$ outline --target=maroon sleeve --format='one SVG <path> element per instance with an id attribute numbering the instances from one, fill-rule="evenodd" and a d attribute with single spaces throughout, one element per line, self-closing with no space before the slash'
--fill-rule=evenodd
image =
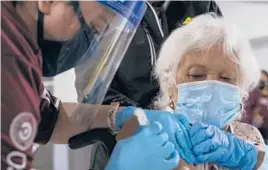
<path id="1" fill-rule="evenodd" d="M 51 136 L 55 126 L 58 117 L 60 100 L 49 93 L 46 89 L 42 88 L 43 86 L 41 78 L 31 65 L 19 60 L 15 57 L 8 57 L 2 56 L 2 78 L 1 95 L 2 99 L 1 103 L 2 107 L 1 138 L 2 145 L 1 146 L 2 165 L 5 169 L 9 166 L 18 167 L 25 167 L 21 169 L 26 169 L 30 168 L 31 162 L 33 159 L 34 152 L 33 143 L 36 142 L 43 144 L 47 143 Z M 38 94 L 42 91 L 42 95 Z"/>
<path id="2" fill-rule="evenodd" d="M 58 105 L 59 101 L 45 90 L 42 81 L 42 58 L 37 44 L 32 40 L 32 36 L 24 22 L 16 12 L 10 1 L 1 2 L 1 83 L 1 169 L 30 169 L 35 149 L 34 144 L 34 140 L 45 144 L 49 139 L 54 127 L 57 118 L 58 110 L 56 106 Z M 36 138 L 37 134 L 42 137 Z"/>
<path id="3" fill-rule="evenodd" d="M 26 169 L 30 168 L 31 161 L 33 158 L 33 154 L 32 149 L 34 140 L 37 133 L 37 129 L 40 118 L 39 103 L 40 105 L 40 97 L 38 88 L 40 84 L 40 78 L 38 74 L 34 70 L 31 66 L 23 61 L 18 60 L 18 58 L 14 56 L 2 56 L 1 74 L 1 96 L 2 100 L 1 101 L 1 143 L 1 165 L 2 169 L 7 169 L 7 167 L 12 167 L 15 169 Z"/>

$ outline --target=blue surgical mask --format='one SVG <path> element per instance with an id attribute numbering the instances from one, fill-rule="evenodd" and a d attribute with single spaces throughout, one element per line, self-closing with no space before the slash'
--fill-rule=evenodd
<path id="1" fill-rule="evenodd" d="M 178 86 L 178 98 L 177 105 L 175 113 L 183 114 L 189 119 L 190 123 L 202 122 L 207 124 L 214 125 L 222 129 L 232 121 L 234 120 L 241 109 L 241 105 L 242 101 L 241 102 L 240 88 L 236 86 L 224 83 L 218 81 L 208 80 L 209 81 L 204 81 L 189 83 L 182 84 Z"/>

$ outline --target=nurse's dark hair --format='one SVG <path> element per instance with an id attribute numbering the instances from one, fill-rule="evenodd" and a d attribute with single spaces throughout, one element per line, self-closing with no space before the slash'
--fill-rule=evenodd
<path id="1" fill-rule="evenodd" d="M 264 70 L 261 70 L 261 71 L 268 79 L 268 72 Z"/>
<path id="2" fill-rule="evenodd" d="M 16 6 L 17 5 L 23 5 L 24 3 L 24 1 L 12 1 L 12 4 L 15 8 Z"/>

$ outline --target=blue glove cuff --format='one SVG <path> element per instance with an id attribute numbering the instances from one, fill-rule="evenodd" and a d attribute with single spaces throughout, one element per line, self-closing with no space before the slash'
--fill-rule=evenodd
<path id="1" fill-rule="evenodd" d="M 218 161 L 219 164 L 227 168 L 233 169 L 248 170 L 254 170 L 257 162 L 257 156 L 258 152 L 256 147 L 252 144 L 248 143 L 233 135 L 227 132 L 224 133 L 228 136 L 229 141 L 229 145 L 228 148 L 225 148 L 229 151 L 227 152 L 232 152 L 232 154 L 229 154 L 229 157 L 223 157 L 226 158 L 221 160 L 223 161 Z"/>
<path id="2" fill-rule="evenodd" d="M 251 145 L 247 147 L 251 147 L 251 149 L 246 153 L 244 157 L 241 161 L 241 165 L 245 165 L 240 169 L 243 170 L 251 170 L 255 169 L 256 163 L 257 165 L 258 155 L 258 151 L 256 147 L 252 145 L 247 143 L 246 145 Z"/>
<path id="3" fill-rule="evenodd" d="M 133 106 L 129 106 L 127 107 L 126 107 L 119 111 L 121 112 L 117 113 L 116 117 L 115 118 L 115 127 L 118 132 L 126 122 L 127 121 L 134 115 L 134 110 L 137 108 Z"/>

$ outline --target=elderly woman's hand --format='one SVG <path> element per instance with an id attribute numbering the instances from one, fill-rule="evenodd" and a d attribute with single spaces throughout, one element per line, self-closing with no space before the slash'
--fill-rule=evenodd
<path id="1" fill-rule="evenodd" d="M 218 128 L 214 126 L 200 123 L 196 123 L 191 127 L 190 132 L 190 138 L 193 145 L 193 152 L 196 157 L 197 163 L 210 163 L 214 162 L 219 165 L 227 168 L 247 170 L 253 170 L 257 162 L 257 151 L 254 145 L 247 143 L 227 132 L 223 131 Z"/>

